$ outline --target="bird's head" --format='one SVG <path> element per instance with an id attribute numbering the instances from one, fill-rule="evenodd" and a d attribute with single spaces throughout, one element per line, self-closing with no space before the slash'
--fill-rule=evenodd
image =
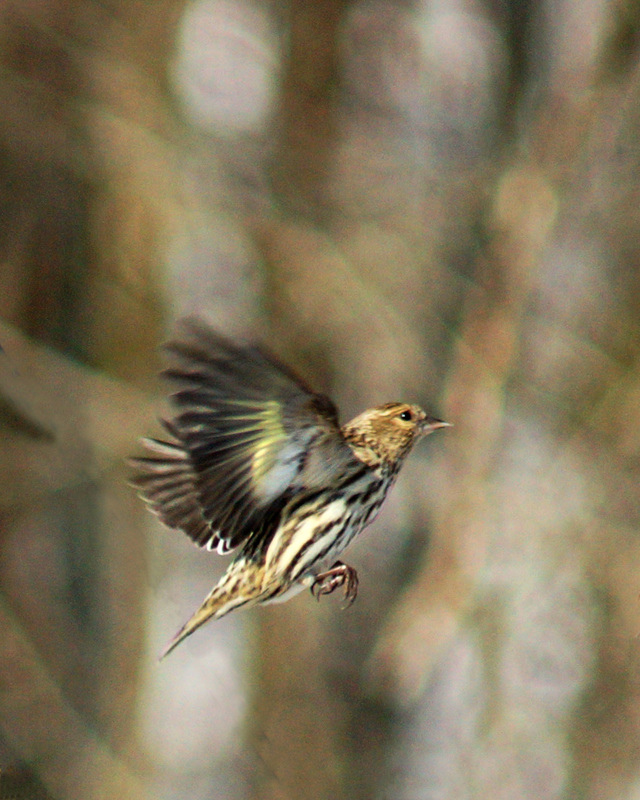
<path id="1" fill-rule="evenodd" d="M 448 427 L 451 423 L 444 422 L 429 415 L 417 405 L 402 403 L 387 403 L 387 404 L 370 409 L 357 416 L 343 427 L 343 433 L 356 454 L 362 461 L 373 466 L 384 462 L 394 465 L 401 463 L 416 441 L 442 427 Z"/>

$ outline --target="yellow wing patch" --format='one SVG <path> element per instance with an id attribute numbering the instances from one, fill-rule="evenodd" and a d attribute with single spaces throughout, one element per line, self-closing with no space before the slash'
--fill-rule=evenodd
<path id="1" fill-rule="evenodd" d="M 256 427 L 260 432 L 256 445 L 256 449 L 251 461 L 251 475 L 256 486 L 260 488 L 275 465 L 279 451 L 286 445 L 287 435 L 282 424 L 281 407 L 277 401 L 267 401 L 263 410 L 256 415 Z"/>

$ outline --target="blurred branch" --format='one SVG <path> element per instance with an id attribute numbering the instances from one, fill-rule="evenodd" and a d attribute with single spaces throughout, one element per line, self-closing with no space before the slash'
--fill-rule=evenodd
<path id="1" fill-rule="evenodd" d="M 553 228 L 556 211 L 555 195 L 542 173 L 525 164 L 506 170 L 499 183 L 490 220 L 495 231 L 494 244 L 486 259 L 492 263 L 490 282 L 469 291 L 447 391 L 446 418 L 454 421 L 455 430 L 448 443 L 447 455 L 439 467 L 443 474 L 434 521 L 432 542 L 424 564 L 414 581 L 405 589 L 386 622 L 369 664 L 371 685 L 392 693 L 401 705 L 412 701 L 420 694 L 432 668 L 455 637 L 461 620 L 472 602 L 476 572 L 482 568 L 493 511 L 488 493 L 481 488 L 487 485 L 496 446 L 503 434 L 505 390 L 518 354 L 524 313 L 539 257 Z"/>
<path id="2" fill-rule="evenodd" d="M 284 798 L 304 798 L 310 800 L 346 797 L 344 771 L 345 761 L 343 720 L 338 702 L 326 683 L 322 653 L 322 632 L 318 614 L 308 607 L 309 598 L 305 597 L 305 608 L 300 601 L 271 610 L 261 620 L 256 645 L 261 655 L 261 667 L 255 676 L 253 691 L 254 714 L 251 729 L 252 744 L 261 761 L 255 796 L 272 800 Z"/>
<path id="3" fill-rule="evenodd" d="M 326 683 L 320 635 L 309 635 L 317 621 L 309 620 L 309 609 L 295 603 L 290 606 L 274 609 L 262 617 L 257 640 L 260 668 L 256 675 L 256 693 L 254 697 L 253 735 L 255 747 L 265 766 L 256 777 L 256 798 L 271 800 L 284 797 L 311 800 L 346 797 L 344 777 L 340 769 L 342 744 L 337 724 L 341 717 L 338 702 Z M 283 83 L 280 116 L 283 131 L 273 161 L 272 177 L 276 199 L 288 210 L 305 218 L 321 217 L 323 194 L 335 136 L 335 93 L 338 74 L 338 32 L 347 4 L 342 0 L 299 0 L 290 5 L 290 26 L 291 44 Z M 276 308 L 288 288 L 278 263 L 271 277 L 270 322 L 280 322 Z M 283 357 L 297 332 L 294 323 L 281 341 Z M 286 221 L 280 220 L 280 230 L 286 229 Z"/>
<path id="4" fill-rule="evenodd" d="M 86 478 L 78 474 L 75 450 L 86 447 L 86 435 L 90 432 L 95 461 L 93 467 L 95 476 L 103 476 L 115 468 L 119 469 L 141 432 L 148 429 L 154 406 L 151 396 L 103 373 L 78 364 L 47 346 L 36 343 L 5 322 L 0 320 L 0 341 L 4 350 L 0 357 L 0 395 L 14 417 L 18 417 L 29 427 L 47 434 L 43 437 L 16 435 L 8 437 L 4 445 L 4 456 L 0 463 L 0 506 L 6 510 L 34 502 Z M 82 412 L 87 428 L 78 426 L 78 398 L 82 398 Z"/>
<path id="5" fill-rule="evenodd" d="M 344 0 L 294 0 L 289 7 L 290 46 L 282 88 L 280 117 L 282 128 L 281 137 L 273 163 L 272 176 L 274 193 L 289 210 L 313 217 L 321 210 L 327 175 L 336 138 L 335 102 L 340 71 L 338 45 L 340 27 L 349 4 Z"/>
<path id="6" fill-rule="evenodd" d="M 71 707 L 62 688 L 48 669 L 33 643 L 25 634 L 0 593 L 0 630 L 3 636 L 0 651 L 0 716 L 3 734 L 17 754 L 28 763 L 37 764 L 42 781 L 55 797 L 71 800 L 142 800 L 150 797 L 130 768 L 101 741 L 94 728 Z"/>

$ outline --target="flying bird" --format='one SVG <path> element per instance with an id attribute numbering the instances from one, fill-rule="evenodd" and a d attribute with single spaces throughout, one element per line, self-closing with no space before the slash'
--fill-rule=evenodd
<path id="1" fill-rule="evenodd" d="M 170 399 L 174 415 L 163 423 L 168 439 L 143 439 L 150 455 L 131 460 L 138 470 L 132 482 L 153 512 L 169 527 L 183 530 L 198 546 L 224 554 L 234 551 L 235 555 L 221 579 L 163 651 L 162 658 L 210 618 L 218 619 L 235 609 L 285 600 L 308 586 L 317 598 L 342 586 L 348 603 L 356 598 L 358 583 L 356 570 L 337 559 L 345 548 L 376 516 L 405 459 L 417 440 L 449 424 L 426 414 L 419 406 L 395 401 L 367 410 L 340 427 L 336 407 L 329 397 L 313 392 L 299 377 L 259 347 L 236 344 L 197 319 L 183 320 L 183 335 L 165 346 L 172 364 L 162 375 L 176 388 Z"/>

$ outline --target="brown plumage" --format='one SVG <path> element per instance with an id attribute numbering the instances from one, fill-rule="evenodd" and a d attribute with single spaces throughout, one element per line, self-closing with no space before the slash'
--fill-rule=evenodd
<path id="1" fill-rule="evenodd" d="M 164 424 L 170 440 L 144 440 L 152 455 L 132 460 L 140 471 L 133 482 L 149 506 L 167 526 L 182 529 L 196 544 L 223 553 L 238 549 L 237 556 L 201 606 L 167 646 L 165 655 L 209 618 L 219 618 L 235 608 L 282 600 L 308 586 L 317 597 L 344 585 L 346 598 L 352 602 L 357 592 L 357 573 L 336 559 L 355 536 L 374 519 L 407 454 L 418 439 L 448 424 L 429 416 L 415 404 L 391 403 L 368 410 L 340 428 L 335 406 L 328 397 L 315 393 L 281 364 L 258 348 L 236 345 L 195 318 L 182 323 L 186 336 L 166 346 L 175 365 L 163 373 L 177 388 L 171 399 L 176 415 Z"/>

